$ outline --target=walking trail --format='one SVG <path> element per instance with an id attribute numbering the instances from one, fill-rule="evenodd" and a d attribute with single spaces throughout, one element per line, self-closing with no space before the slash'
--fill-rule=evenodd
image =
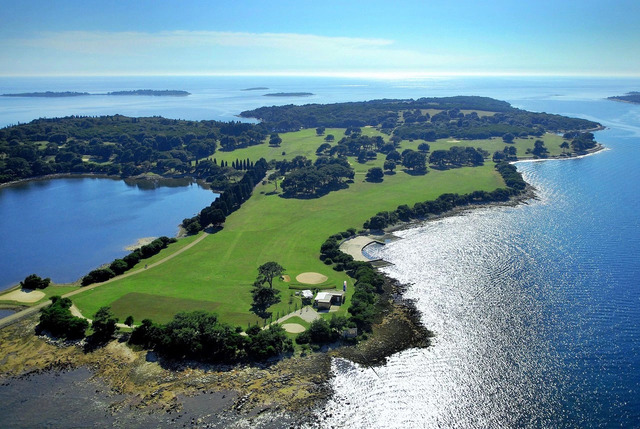
<path id="1" fill-rule="evenodd" d="M 133 276 L 162 264 L 195 246 L 207 237 L 210 233 L 204 232 L 201 236 L 188 245 L 172 254 L 152 264 L 146 266 L 146 268 L 128 272 L 101 283 L 96 283 L 65 294 L 61 297 L 66 298 L 71 297 L 83 292 L 97 288 L 110 283 L 114 281 Z M 38 312 L 43 308 L 50 304 L 50 300 L 48 300 L 39 304 L 0 319 L 0 329 L 17 322 L 20 320 Z M 83 317 L 78 309 L 79 317 Z"/>

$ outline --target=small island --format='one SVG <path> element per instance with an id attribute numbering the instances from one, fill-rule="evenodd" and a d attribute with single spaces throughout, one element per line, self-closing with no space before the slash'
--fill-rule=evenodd
<path id="1" fill-rule="evenodd" d="M 178 90 L 159 90 L 141 89 L 138 90 L 116 91 L 107 93 L 106 95 L 117 96 L 166 96 L 179 97 L 191 95 L 188 91 Z"/>
<path id="2" fill-rule="evenodd" d="M 252 88 L 246 88 L 241 90 L 244 91 L 252 91 L 263 90 L 267 90 L 270 88 L 266 87 L 250 87 Z"/>
<path id="3" fill-rule="evenodd" d="M 640 104 L 640 92 L 636 91 L 633 91 L 629 92 L 625 95 L 608 97 L 609 100 L 624 102 L 636 104 Z"/>
<path id="4" fill-rule="evenodd" d="M 315 94 L 307 92 L 281 92 L 279 93 L 272 93 L 264 94 L 264 96 L 273 97 L 305 97 L 315 95 Z"/>
<path id="5" fill-rule="evenodd" d="M 9 94 L 2 94 L 2 96 L 9 97 L 26 97 L 49 98 L 78 97 L 77 96 L 103 95 L 116 96 L 167 96 L 178 97 L 191 95 L 189 92 L 181 90 L 160 90 L 141 89 L 135 90 L 115 91 L 104 94 L 93 94 L 86 92 L 65 91 L 61 92 L 48 91 L 44 92 L 32 92 Z"/>
<path id="6" fill-rule="evenodd" d="M 69 91 L 59 92 L 47 91 L 45 92 L 30 92 L 24 93 L 6 94 L 2 94 L 2 96 L 7 97 L 32 97 L 55 98 L 71 97 L 84 96 L 88 96 L 92 94 L 85 92 L 77 92 Z"/>

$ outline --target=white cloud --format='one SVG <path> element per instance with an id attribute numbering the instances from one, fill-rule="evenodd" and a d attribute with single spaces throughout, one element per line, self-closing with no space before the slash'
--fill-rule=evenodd
<path id="1" fill-rule="evenodd" d="M 334 70 L 395 70 L 439 68 L 446 64 L 452 66 L 460 65 L 460 56 L 435 54 L 400 48 L 393 40 L 374 38 L 331 37 L 306 34 L 221 32 L 209 31 L 173 31 L 153 33 L 131 32 L 102 32 L 68 31 L 40 34 L 35 37 L 0 41 L 0 59 L 4 60 L 0 66 L 0 73 L 8 74 L 12 71 L 26 73 L 25 68 L 37 68 L 48 67 L 62 73 L 65 69 L 78 73 L 97 73 L 101 67 L 107 72 L 134 73 L 211 73 L 229 71 L 253 71 L 270 72 Z M 465 56 L 464 62 L 471 60 Z"/>

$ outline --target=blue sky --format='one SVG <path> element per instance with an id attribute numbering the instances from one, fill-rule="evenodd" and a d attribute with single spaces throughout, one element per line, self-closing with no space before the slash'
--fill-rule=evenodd
<path id="1" fill-rule="evenodd" d="M 504 0 L 338 1 L 311 1 L 247 0 L 225 1 L 121 0 L 99 1 L 4 0 L 0 14 L 0 75 L 205 75 L 227 74 L 384 76 L 473 75 L 571 75 L 640 76 L 640 0 L 583 1 L 571 0 L 508 1 Z"/>

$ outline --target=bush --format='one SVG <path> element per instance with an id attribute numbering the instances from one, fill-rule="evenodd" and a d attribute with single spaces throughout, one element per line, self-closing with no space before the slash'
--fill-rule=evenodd
<path id="1" fill-rule="evenodd" d="M 49 286 L 50 282 L 51 282 L 50 278 L 43 279 L 35 274 L 31 274 L 24 279 L 20 284 L 22 288 L 34 290 L 37 289 L 43 289 Z"/>
<path id="2" fill-rule="evenodd" d="M 91 284 L 96 283 L 104 282 L 114 277 L 115 277 L 115 273 L 111 269 L 107 268 L 102 268 L 91 271 L 88 275 L 84 276 L 81 282 L 82 286 L 86 286 Z"/>

